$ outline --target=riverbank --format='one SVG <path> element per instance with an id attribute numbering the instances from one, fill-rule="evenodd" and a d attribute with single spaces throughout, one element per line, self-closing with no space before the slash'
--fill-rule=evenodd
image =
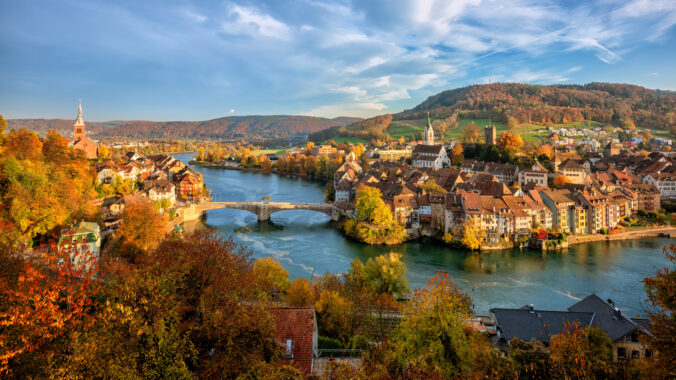
<path id="1" fill-rule="evenodd" d="M 667 234 L 671 237 L 676 237 L 676 227 L 670 226 L 666 227 L 654 228 L 649 228 L 638 230 L 628 231 L 612 235 L 592 234 L 594 235 L 572 235 L 568 237 L 568 243 L 569 245 L 601 241 L 630 240 L 651 237 L 666 237 Z"/>

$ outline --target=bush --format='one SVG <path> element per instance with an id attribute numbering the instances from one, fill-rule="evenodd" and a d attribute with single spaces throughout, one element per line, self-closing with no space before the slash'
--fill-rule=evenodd
<path id="1" fill-rule="evenodd" d="M 332 338 L 323 336 L 319 336 L 318 339 L 318 349 L 340 349 L 344 348 L 342 343 L 337 339 Z"/>

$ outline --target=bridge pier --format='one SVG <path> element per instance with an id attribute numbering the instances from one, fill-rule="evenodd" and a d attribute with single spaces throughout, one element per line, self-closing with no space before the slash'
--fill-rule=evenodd
<path id="1" fill-rule="evenodd" d="M 270 213 L 268 209 L 267 204 L 261 204 L 256 207 L 256 213 L 258 220 L 258 222 L 265 222 L 270 220 Z"/>

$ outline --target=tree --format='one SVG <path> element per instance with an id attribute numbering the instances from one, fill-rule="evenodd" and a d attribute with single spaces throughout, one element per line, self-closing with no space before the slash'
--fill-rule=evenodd
<path id="1" fill-rule="evenodd" d="M 101 144 L 98 149 L 98 153 L 100 158 L 105 159 L 109 158 L 110 154 L 110 150 L 103 144 Z"/>
<path id="2" fill-rule="evenodd" d="M 423 190 L 428 193 L 440 193 L 444 194 L 448 191 L 442 187 L 443 186 L 438 185 L 434 179 L 432 178 L 431 178 L 427 180 L 423 186 Z"/>
<path id="3" fill-rule="evenodd" d="M 375 258 L 371 258 L 366 262 L 365 269 L 366 279 L 373 284 L 376 293 L 385 293 L 392 296 L 401 296 L 408 291 L 408 283 L 405 277 L 407 273 L 406 265 L 401 261 L 402 255 L 391 251 L 388 255 L 380 255 Z"/>
<path id="4" fill-rule="evenodd" d="M 520 135 L 509 132 L 504 132 L 500 134 L 497 140 L 497 146 L 511 153 L 515 153 L 519 151 L 523 145 L 524 142 Z"/>
<path id="5" fill-rule="evenodd" d="M 481 222 L 478 217 L 475 217 L 464 220 L 463 225 L 461 243 L 467 248 L 471 250 L 475 250 L 480 249 L 483 244 L 483 240 L 485 236 L 485 231 L 481 227 Z"/>
<path id="6" fill-rule="evenodd" d="M 95 297 L 101 284 L 94 276 L 98 271 L 98 267 L 91 252 L 82 246 L 73 247 L 80 252 L 82 260 L 75 263 L 70 260 L 71 249 L 60 249 L 55 243 L 51 243 L 35 251 L 37 260 L 16 262 L 17 274 L 3 270 L 0 277 L 0 358 L 0 376 L 23 378 L 40 377 L 49 377 L 49 372 L 44 363 L 50 362 L 62 364 L 69 354 L 66 346 L 70 332 L 85 330 L 91 322 L 90 314 L 94 311 Z"/>
<path id="7" fill-rule="evenodd" d="M 475 143 L 479 141 L 481 137 L 481 133 L 477 125 L 473 121 L 468 123 L 464 129 L 462 135 L 462 141 L 469 143 Z"/>
<path id="8" fill-rule="evenodd" d="M 547 144 L 539 145 L 536 151 L 536 154 L 538 157 L 544 154 L 545 155 L 551 160 L 554 156 L 554 151 L 552 146 Z"/>
<path id="9" fill-rule="evenodd" d="M 199 161 L 201 162 L 205 160 L 205 150 L 203 146 L 200 146 L 197 157 L 196 156 L 197 161 Z"/>
<path id="10" fill-rule="evenodd" d="M 650 375 L 654 378 L 673 378 L 676 374 L 676 245 L 671 244 L 663 249 L 663 253 L 669 261 L 670 265 L 656 271 L 656 276 L 643 279 L 644 284 L 650 308 L 648 313 L 651 324 L 650 330 L 652 334 L 642 336 L 641 339 L 645 339 L 650 350 L 656 354 L 647 359 Z"/>
<path id="11" fill-rule="evenodd" d="M 463 151 L 463 147 L 461 143 L 457 141 L 451 150 L 451 160 L 453 165 L 461 165 L 464 159 Z"/>
<path id="12" fill-rule="evenodd" d="M 5 146 L 5 150 L 20 160 L 29 160 L 36 161 L 41 159 L 43 144 L 40 140 L 39 136 L 32 130 L 21 129 L 17 131 L 11 131 L 7 136 Z"/>
<path id="13" fill-rule="evenodd" d="M 319 298 L 315 305 L 315 309 L 318 314 L 318 324 L 320 327 L 320 333 L 335 338 L 340 339 L 343 343 L 347 343 L 351 337 L 355 335 L 358 327 L 358 316 L 355 310 L 353 301 L 341 296 L 339 292 L 334 290 L 323 289 L 319 294 Z"/>
<path id="14" fill-rule="evenodd" d="M 315 302 L 316 298 L 315 290 L 313 289 L 308 280 L 302 277 L 299 277 L 290 283 L 287 293 L 287 303 L 291 306 L 302 307 L 313 306 Z"/>
<path id="15" fill-rule="evenodd" d="M 140 201 L 128 203 L 123 210 L 120 220 L 120 225 L 117 231 L 117 235 L 121 243 L 121 251 L 124 256 L 134 261 L 141 255 L 149 252 L 156 248 L 160 243 L 162 239 L 167 232 L 167 225 L 164 216 L 157 211 L 151 202 L 143 200 L 138 200 Z"/>
<path id="16" fill-rule="evenodd" d="M 51 161 L 56 161 L 61 162 L 68 159 L 69 153 L 69 141 L 60 135 L 57 131 L 50 129 L 44 142 L 42 148 L 42 153 L 46 160 Z"/>
<path id="17" fill-rule="evenodd" d="M 613 371 L 612 342 L 608 335 L 597 327 L 588 327 L 581 329 L 578 322 L 573 323 L 567 322 L 562 332 L 552 337 L 550 343 L 551 357 L 551 371 L 554 378 L 577 379 L 592 378 L 609 378 Z"/>
<path id="18" fill-rule="evenodd" d="M 306 153 L 307 155 L 311 155 L 312 153 L 312 149 L 315 145 L 314 142 L 310 141 L 309 140 L 306 144 Z"/>
<path id="19" fill-rule="evenodd" d="M 290 284 L 288 271 L 282 267 L 282 265 L 271 257 L 257 259 L 254 264 L 254 274 L 263 284 L 267 284 L 272 289 L 284 292 L 288 289 Z"/>
<path id="20" fill-rule="evenodd" d="M 372 187 L 363 185 L 358 188 L 355 203 L 355 210 L 359 218 L 370 221 L 373 217 L 376 209 L 384 207 L 387 207 L 382 200 L 382 195 L 379 189 Z"/>
<path id="21" fill-rule="evenodd" d="M 507 119 L 507 124 L 506 122 L 507 129 L 511 131 L 517 128 L 518 128 L 519 124 L 516 118 L 512 117 L 513 116 L 508 116 Z"/>
<path id="22" fill-rule="evenodd" d="M 470 313 L 471 300 L 449 280 L 447 274 L 441 271 L 428 282 L 426 288 L 414 290 L 403 318 L 390 341 L 386 343 L 377 360 L 384 364 L 393 378 L 462 378 L 471 371 L 474 358 L 468 337 L 463 330 L 463 322 Z"/>
<path id="23" fill-rule="evenodd" d="M 553 180 L 554 186 L 555 186 L 559 188 L 563 188 L 565 185 L 566 184 L 571 183 L 571 181 L 567 176 L 563 175 L 559 175 Z"/>

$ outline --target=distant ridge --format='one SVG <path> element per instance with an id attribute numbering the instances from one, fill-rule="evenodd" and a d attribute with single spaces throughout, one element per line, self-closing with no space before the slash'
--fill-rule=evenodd
<path id="1" fill-rule="evenodd" d="M 280 138 L 298 134 L 317 132 L 331 127 L 348 125 L 361 120 L 361 118 L 347 117 L 339 117 L 332 119 L 308 116 L 290 115 L 254 115 L 252 116 L 230 116 L 204 121 L 170 121 L 166 122 L 140 121 L 86 122 L 89 131 L 99 138 L 161 139 L 267 139 Z M 9 119 L 8 124 L 9 129 L 18 129 L 23 128 L 35 130 L 39 133 L 44 133 L 49 129 L 54 129 L 68 137 L 72 131 L 73 120 L 63 119 Z"/>

